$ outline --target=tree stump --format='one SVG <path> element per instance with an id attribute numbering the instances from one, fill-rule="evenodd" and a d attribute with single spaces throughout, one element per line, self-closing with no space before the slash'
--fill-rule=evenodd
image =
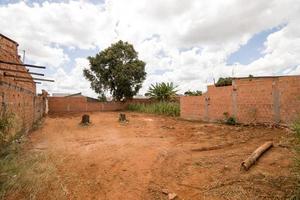
<path id="1" fill-rule="evenodd" d="M 127 122 L 126 115 L 124 113 L 120 113 L 119 116 L 119 122 Z"/>
<path id="2" fill-rule="evenodd" d="M 82 120 L 81 123 L 85 125 L 89 124 L 90 123 L 90 119 L 89 115 L 86 114 L 82 116 Z"/>

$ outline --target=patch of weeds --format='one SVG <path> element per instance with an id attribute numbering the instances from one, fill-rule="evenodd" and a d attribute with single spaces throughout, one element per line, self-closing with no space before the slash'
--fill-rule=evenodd
<path id="1" fill-rule="evenodd" d="M 292 130 L 294 131 L 297 142 L 296 149 L 295 147 L 296 153 L 295 164 L 296 174 L 297 182 L 295 188 L 296 186 L 296 189 L 295 194 L 289 199 L 294 200 L 300 200 L 300 147 L 299 149 L 300 141 L 300 119 L 298 119 L 292 126 Z"/>
<path id="2" fill-rule="evenodd" d="M 129 104 L 128 106 L 128 110 L 133 111 L 149 113 L 155 114 L 162 115 L 172 116 L 175 117 L 180 115 L 180 104 L 175 102 L 168 102 L 160 101 L 162 102 L 157 102 L 149 104 Z"/>
<path id="3" fill-rule="evenodd" d="M 60 187 L 62 186 L 58 179 L 56 173 L 56 169 L 54 165 L 50 160 L 50 157 L 44 153 L 40 152 L 25 150 L 26 138 L 22 137 L 18 142 L 14 141 L 8 146 L 2 149 L 0 157 L 0 199 L 64 199 L 64 194 Z"/>
<path id="4" fill-rule="evenodd" d="M 236 118 L 232 116 L 230 116 L 228 112 L 224 112 L 223 114 L 225 118 L 225 123 L 229 125 L 236 125 L 237 123 Z"/>
<path id="5" fill-rule="evenodd" d="M 31 131 L 34 131 L 38 129 L 42 126 L 44 119 L 45 118 L 42 118 L 33 123 L 33 125 Z"/>
<path id="6" fill-rule="evenodd" d="M 10 131 L 13 127 L 15 117 L 13 113 L 4 112 L 6 113 L 1 114 L 0 123 L 0 146 L 4 145 L 5 143 L 9 142 L 10 138 Z"/>

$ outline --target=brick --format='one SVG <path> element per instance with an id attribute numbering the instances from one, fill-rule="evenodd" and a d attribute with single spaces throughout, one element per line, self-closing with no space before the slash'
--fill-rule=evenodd
<path id="1" fill-rule="evenodd" d="M 0 113 L 2 113 L 6 110 L 15 114 L 17 121 L 17 125 L 20 130 L 23 129 L 26 131 L 30 130 L 35 122 L 42 117 L 45 113 L 45 96 L 36 96 L 36 87 L 33 81 L 31 82 L 22 82 L 14 80 L 14 78 L 4 76 L 4 70 L 0 70 Z M 22 63 L 17 53 L 18 48 L 18 44 L 4 37 L 0 33 L 0 60 L 17 63 Z M 24 66 L 20 66 L 10 65 L 0 63 L 0 67 L 6 69 L 12 69 L 27 72 L 27 70 Z M 26 77 L 30 77 L 32 76 L 28 73 L 8 72 L 9 74 Z"/>
<path id="2" fill-rule="evenodd" d="M 230 115 L 235 116 L 240 123 L 275 123 L 280 122 L 289 124 L 299 117 L 300 113 L 300 76 L 284 76 L 282 77 L 257 77 L 250 79 L 235 79 L 236 94 L 234 98 L 234 93 L 233 86 L 220 87 L 216 87 L 213 85 L 208 86 L 207 92 L 200 97 L 180 97 L 181 118 L 196 119 L 208 121 L 215 121 L 224 119 L 223 112 L 228 112 Z M 209 98 L 206 112 L 205 98 Z"/>

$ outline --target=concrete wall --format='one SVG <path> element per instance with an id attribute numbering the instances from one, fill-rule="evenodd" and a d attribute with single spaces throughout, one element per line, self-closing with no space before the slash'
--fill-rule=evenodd
<path id="1" fill-rule="evenodd" d="M 125 103 L 123 102 L 89 102 L 86 97 L 49 97 L 48 99 L 49 111 L 50 114 L 60 113 L 77 112 L 82 112 L 103 111 L 112 111 L 123 110 L 127 108 L 128 104 L 133 103 L 147 103 L 151 102 L 150 100 L 146 99 L 134 99 Z"/>
<path id="2" fill-rule="evenodd" d="M 7 74 L 31 78 L 31 74 L 27 73 L 27 69 L 23 66 L 12 65 L 4 64 L 0 63 L 0 116 L 3 117 L 7 113 L 13 113 L 15 120 L 15 132 L 22 130 L 26 131 L 30 130 L 34 123 L 43 116 L 45 112 L 45 108 L 46 96 L 36 96 L 36 87 L 34 81 L 31 79 L 23 79 L 5 76 L 4 73 L 9 73 Z M 0 60 L 10 62 L 17 63 L 21 63 L 20 59 L 17 52 L 18 44 L 6 37 L 0 34 Z M 10 72 L 3 69 L 7 69 L 18 70 L 26 73 L 14 72 Z M 23 82 L 22 80 L 26 80 L 28 82 Z"/>
<path id="3" fill-rule="evenodd" d="M 233 86 L 218 87 L 208 86 L 208 91 L 201 96 L 190 96 L 181 97 L 180 101 L 181 113 L 181 117 L 187 119 L 210 121 L 216 121 L 225 119 L 224 113 L 227 112 L 230 116 L 234 116 L 239 123 L 290 123 L 296 119 L 300 114 L 300 76 L 285 76 L 281 77 L 262 77 L 233 79 Z"/>

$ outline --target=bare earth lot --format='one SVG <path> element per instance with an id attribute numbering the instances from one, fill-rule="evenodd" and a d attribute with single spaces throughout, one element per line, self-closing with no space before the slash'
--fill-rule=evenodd
<path id="1" fill-rule="evenodd" d="M 176 193 L 180 199 L 284 199 L 290 194 L 293 187 L 291 169 L 293 162 L 293 156 L 292 149 L 286 146 L 292 134 L 282 129 L 275 129 L 259 127 L 240 127 L 184 121 L 172 118 L 144 114 L 126 113 L 130 123 L 122 124 L 118 123 L 118 112 L 90 113 L 92 124 L 86 127 L 80 126 L 81 115 L 77 114 L 66 116 L 51 116 L 47 118 L 42 128 L 31 134 L 32 149 L 52 154 L 57 167 L 62 188 L 66 199 L 100 199 L 114 200 L 121 199 L 136 200 L 168 199 L 167 195 L 162 193 L 163 189 Z M 240 171 L 240 163 L 246 158 L 259 146 L 269 140 L 274 141 L 275 146 L 265 154 L 248 172 Z M 223 148 L 205 151 L 191 151 L 191 149 L 198 148 L 216 146 L 217 144 Z M 56 191 L 49 188 L 47 197 Z"/>

